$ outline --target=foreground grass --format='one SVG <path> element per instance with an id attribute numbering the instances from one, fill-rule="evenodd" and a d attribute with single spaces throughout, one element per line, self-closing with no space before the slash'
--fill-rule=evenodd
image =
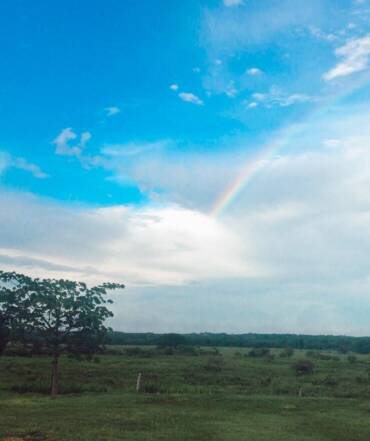
<path id="1" fill-rule="evenodd" d="M 13 435 L 20 435 L 37 431 L 46 435 L 47 439 L 65 441 L 155 440 L 188 441 L 232 441 L 240 440 L 263 441 L 305 441 L 310 440 L 321 441 L 368 441 L 370 433 L 370 404 L 361 400 L 321 399 L 300 399 L 294 398 L 233 396 L 220 394 L 216 396 L 161 395 L 153 396 L 117 393 L 104 395 L 63 396 L 53 400 L 47 397 L 17 396 L 4 396 L 0 402 L 0 436 Z"/>
<path id="2" fill-rule="evenodd" d="M 224 350 L 222 356 L 206 354 L 199 356 L 156 356 L 152 358 L 130 357 L 123 355 L 101 357 L 101 364 L 81 363 L 64 359 L 62 367 L 62 382 L 66 392 L 80 389 L 80 393 L 60 395 L 56 400 L 42 394 L 29 393 L 21 394 L 13 391 L 17 385 L 47 385 L 49 374 L 49 360 L 45 358 L 33 359 L 6 357 L 0 359 L 0 440 L 8 436 L 23 435 L 36 432 L 45 440 L 58 441 L 162 440 L 181 441 L 291 441 L 368 441 L 370 437 L 369 361 L 364 357 L 351 366 L 343 356 L 339 360 L 315 361 L 316 371 L 314 375 L 298 379 L 291 368 L 292 359 L 253 359 L 235 354 L 235 350 Z M 158 393 L 134 393 L 137 372 L 143 372 L 143 377 Z M 305 397 L 297 398 L 297 391 L 302 386 Z M 296 352 L 295 357 L 303 356 Z"/>

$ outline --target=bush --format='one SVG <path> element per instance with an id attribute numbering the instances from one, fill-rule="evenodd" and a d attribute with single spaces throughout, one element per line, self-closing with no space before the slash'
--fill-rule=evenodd
<path id="1" fill-rule="evenodd" d="M 162 392 L 163 392 L 161 388 L 158 384 L 150 383 L 146 384 L 143 385 L 142 391 L 145 393 L 154 394 L 158 394 Z"/>
<path id="2" fill-rule="evenodd" d="M 349 363 L 353 364 L 356 363 L 357 359 L 357 357 L 353 355 L 348 355 L 347 359 Z"/>
<path id="3" fill-rule="evenodd" d="M 254 348 L 248 352 L 248 356 L 251 357 L 264 357 L 270 354 L 270 349 L 266 348 Z"/>
<path id="4" fill-rule="evenodd" d="M 305 375 L 312 374 L 314 369 L 314 364 L 309 360 L 305 359 L 301 359 L 296 362 L 292 365 L 292 367 L 295 371 L 297 375 Z"/>
<path id="5" fill-rule="evenodd" d="M 280 352 L 279 356 L 283 358 L 284 357 L 292 357 L 294 353 L 294 350 L 292 348 L 288 347 L 286 348 L 285 348 Z"/>

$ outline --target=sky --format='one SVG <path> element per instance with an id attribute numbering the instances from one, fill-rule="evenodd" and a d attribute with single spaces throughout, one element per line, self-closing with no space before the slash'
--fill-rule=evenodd
<path id="1" fill-rule="evenodd" d="M 323 334 L 370 335 L 370 0 L 140 0 L 89 0 L 52 2 L 45 0 L 3 0 L 0 5 L 0 268 L 41 277 L 66 278 L 97 284 L 107 281 L 125 283 L 125 290 L 112 294 L 115 316 L 111 324 L 117 330 L 139 332 L 277 332 Z"/>

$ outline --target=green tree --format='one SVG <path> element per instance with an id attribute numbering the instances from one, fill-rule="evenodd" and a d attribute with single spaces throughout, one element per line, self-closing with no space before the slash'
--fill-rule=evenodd
<path id="1" fill-rule="evenodd" d="M 90 358 L 103 348 L 108 329 L 104 324 L 107 318 L 114 316 L 107 306 L 113 302 L 106 298 L 107 291 L 125 287 L 121 284 L 108 283 L 90 288 L 84 283 L 66 280 L 44 279 L 36 279 L 17 273 L 0 272 L 0 281 L 2 285 L 0 293 L 4 310 L 7 310 L 7 319 L 11 328 L 11 335 L 14 339 L 26 344 L 38 342 L 52 357 L 51 388 L 51 395 L 57 395 L 59 388 L 59 359 L 62 354 L 67 354 L 73 356 Z"/>
<path id="2" fill-rule="evenodd" d="M 15 287 L 11 280 L 10 273 L 4 273 L 0 271 L 0 355 L 4 352 L 11 339 L 15 337 L 20 330 L 20 326 L 24 316 L 21 305 L 23 303 L 19 300 L 24 298 L 24 291 Z"/>

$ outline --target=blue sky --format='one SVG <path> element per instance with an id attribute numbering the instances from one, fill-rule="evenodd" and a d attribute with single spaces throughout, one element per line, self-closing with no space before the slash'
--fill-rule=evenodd
<path id="1" fill-rule="evenodd" d="M 370 311 L 367 253 L 370 240 L 370 151 L 368 122 L 370 118 L 370 1 L 364 0 L 270 0 L 148 1 L 120 0 L 64 2 L 8 0 L 0 4 L 0 47 L 2 58 L 0 104 L 0 264 L 5 268 L 42 276 L 79 278 L 94 283 L 105 279 L 127 282 L 125 294 L 117 297 L 115 327 L 128 330 L 181 331 L 223 330 L 233 332 L 258 331 L 369 334 L 370 328 L 364 311 Z M 140 315 L 147 304 L 150 311 Z"/>

